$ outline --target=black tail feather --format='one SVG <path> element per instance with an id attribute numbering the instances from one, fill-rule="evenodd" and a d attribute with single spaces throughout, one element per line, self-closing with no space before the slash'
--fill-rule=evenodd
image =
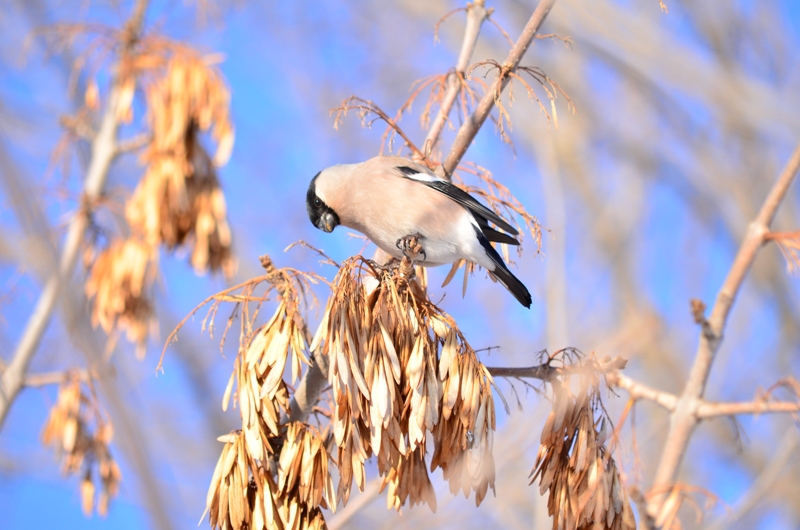
<path id="1" fill-rule="evenodd" d="M 529 292 L 523 283 L 517 278 L 503 265 L 502 266 L 498 265 L 495 270 L 491 273 L 503 286 L 507 288 L 516 299 L 526 308 L 530 308 L 532 302 L 532 298 Z"/>
<path id="2" fill-rule="evenodd" d="M 480 227 L 475 226 L 475 231 L 479 241 L 489 257 L 495 263 L 495 270 L 490 273 L 526 308 L 530 308 L 532 302 L 532 298 L 529 292 L 523 283 L 512 274 L 500 256 L 490 243 L 489 240 Z"/>

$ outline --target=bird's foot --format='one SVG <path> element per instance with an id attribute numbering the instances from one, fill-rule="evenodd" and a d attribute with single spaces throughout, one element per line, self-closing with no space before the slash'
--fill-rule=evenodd
<path id="1" fill-rule="evenodd" d="M 370 267 L 376 271 L 392 272 L 399 268 L 401 263 L 399 259 L 392 257 L 389 261 L 384 264 L 381 264 L 376 261 L 372 259 L 366 259 L 366 261 L 370 266 Z"/>
<path id="2" fill-rule="evenodd" d="M 425 237 L 417 232 L 403 237 L 396 241 L 396 247 L 403 252 L 404 256 L 413 264 L 414 261 L 426 261 L 427 257 L 426 253 L 422 245 L 421 241 Z M 417 259 L 420 255 L 423 256 L 421 260 Z"/>

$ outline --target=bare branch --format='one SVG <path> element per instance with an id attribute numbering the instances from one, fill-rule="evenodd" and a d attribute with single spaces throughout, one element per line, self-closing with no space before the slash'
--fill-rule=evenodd
<path id="1" fill-rule="evenodd" d="M 511 78 L 509 74 L 517 68 L 521 60 L 537 33 L 556 0 L 541 0 L 503 64 L 501 69 L 475 110 L 466 120 L 459 130 L 447 158 L 439 170 L 446 176 L 451 175 L 463 157 L 473 140 L 493 109 L 496 101 Z"/>
<path id="2" fill-rule="evenodd" d="M 338 510 L 335 517 L 327 524 L 328 530 L 338 530 L 344 527 L 353 516 L 366 506 L 370 504 L 381 492 L 383 479 L 380 477 L 376 477 L 369 482 L 363 491 L 354 499 L 349 502 L 345 506 Z"/>
<path id="3" fill-rule="evenodd" d="M 607 375 L 606 379 L 609 385 L 626 390 L 633 400 L 648 400 L 657 404 L 670 411 L 674 411 L 678 400 L 677 396 L 667 392 L 659 390 L 634 380 L 618 371 Z"/>
<path id="4" fill-rule="evenodd" d="M 783 402 L 754 401 L 750 402 L 733 402 L 729 403 L 721 402 L 716 403 L 712 402 L 704 402 L 697 407 L 696 416 L 700 419 L 704 419 L 719 416 L 729 416 L 746 414 L 779 413 L 793 413 L 800 412 L 800 403 L 796 402 Z"/>
<path id="5" fill-rule="evenodd" d="M 37 374 L 31 374 L 26 376 L 24 385 L 27 387 L 40 387 L 55 384 L 61 384 L 69 373 L 75 375 L 85 382 L 90 381 L 91 377 L 88 371 L 84 370 L 63 370 L 65 371 L 60 371 Z"/>
<path id="6" fill-rule="evenodd" d="M 148 144 L 152 138 L 150 134 L 143 133 L 124 140 L 117 141 L 117 154 L 122 154 L 140 149 Z"/>
<path id="7" fill-rule="evenodd" d="M 467 6 L 467 19 L 464 37 L 459 56 L 454 70 L 448 75 L 446 92 L 436 117 L 429 130 L 423 144 L 423 151 L 426 156 L 433 152 L 448 118 L 453 105 L 461 89 L 464 77 L 477 42 L 482 24 L 489 16 L 489 11 L 485 10 L 485 0 L 477 0 Z"/>
<path id="8" fill-rule="evenodd" d="M 494 377 L 525 378 L 538 379 L 544 381 L 549 381 L 558 376 L 562 371 L 560 368 L 554 367 L 547 363 L 529 367 L 486 367 L 490 374 Z"/>
<path id="9" fill-rule="evenodd" d="M 718 294 L 706 327 L 700 337 L 696 356 L 685 388 L 678 400 L 677 406 L 671 418 L 670 427 L 656 474 L 653 487 L 660 488 L 675 483 L 681 464 L 692 434 L 700 419 L 698 413 L 713 361 L 721 343 L 724 329 L 730 310 L 742 284 L 755 259 L 757 253 L 767 239 L 769 228 L 779 205 L 785 196 L 800 166 L 800 145 L 798 145 L 769 193 L 756 217 L 750 224 L 738 252 Z M 657 495 L 652 498 L 649 505 L 649 514 L 659 513 L 665 495 Z"/>
<path id="10" fill-rule="evenodd" d="M 0 382 L 0 427 L 2 427 L 11 405 L 25 383 L 25 374 L 49 322 L 65 278 L 72 275 L 89 220 L 89 207 L 96 202 L 103 192 L 111 164 L 117 153 L 117 135 L 119 120 L 117 109 L 121 88 L 115 75 L 98 132 L 92 142 L 92 156 L 84 183 L 83 204 L 70 223 L 58 269 L 46 283 L 26 326 L 11 362 L 3 373 Z M 125 25 L 126 37 L 122 54 L 128 54 L 141 32 L 144 14 L 149 0 L 138 0 L 131 17 Z"/>

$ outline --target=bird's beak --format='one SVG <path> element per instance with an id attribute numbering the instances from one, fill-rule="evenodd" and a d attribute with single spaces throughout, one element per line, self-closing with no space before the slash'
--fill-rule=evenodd
<path id="1" fill-rule="evenodd" d="M 323 214 L 320 220 L 320 228 L 325 231 L 329 233 L 333 231 L 337 224 L 334 216 L 331 212 L 327 212 Z"/>

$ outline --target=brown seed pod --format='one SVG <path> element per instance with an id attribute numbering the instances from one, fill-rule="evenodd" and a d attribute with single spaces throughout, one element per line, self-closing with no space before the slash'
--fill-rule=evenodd
<path id="1" fill-rule="evenodd" d="M 137 357 L 143 357 L 145 350 L 145 346 L 151 325 L 153 313 L 150 290 L 157 273 L 157 249 L 135 237 L 124 240 L 116 240 L 105 250 L 99 254 L 92 267 L 85 286 L 86 296 L 92 300 L 92 323 L 109 333 L 115 330 L 125 331 L 128 339 L 137 344 Z"/>
<path id="2" fill-rule="evenodd" d="M 334 438 L 339 450 L 338 463 L 340 470 L 339 497 L 346 503 L 354 477 L 359 488 L 364 489 L 364 463 L 372 454 L 377 456 L 379 472 L 390 486 L 390 505 L 399 509 L 407 499 L 435 506 L 427 474 L 409 470 L 418 469 L 412 462 L 424 462 L 427 436 L 433 436 L 435 450 L 432 467 L 442 467 L 453 491 L 475 491 L 478 504 L 494 481 L 494 464 L 491 454 L 494 408 L 491 392 L 492 380 L 449 316 L 429 301 L 422 287 L 410 276 L 414 268 L 402 265 L 396 269 L 364 272 L 369 265 L 359 257 L 344 262 L 333 284 L 333 291 L 311 349 L 319 348 L 329 358 L 329 380 L 332 386 L 335 406 L 332 419 Z M 378 286 L 369 292 L 363 281 L 365 275 L 377 280 Z M 402 482 L 410 478 L 419 482 L 412 484 Z"/>
<path id="3" fill-rule="evenodd" d="M 49 413 L 41 434 L 42 443 L 46 446 L 52 446 L 61 463 L 62 472 L 70 476 L 82 470 L 83 476 L 80 485 L 81 506 L 85 515 L 90 516 L 95 509 L 101 515 L 106 515 L 109 499 L 117 495 L 122 477 L 119 468 L 112 455 L 109 448 L 113 435 L 111 423 L 106 419 L 93 392 L 85 392 L 81 374 L 75 370 L 66 372 L 59 388 L 58 396 Z M 100 480 L 99 488 L 94 479 L 95 472 Z M 99 496 L 95 504 L 95 497 L 99 489 Z"/>
<path id="4" fill-rule="evenodd" d="M 573 394 L 568 385 L 557 381 L 553 383 L 555 398 L 553 407 L 542 431 L 541 442 L 535 466 L 531 474 L 531 484 L 538 479 L 541 495 L 549 491 L 548 512 L 553 518 L 553 530 L 572 528 L 595 528 L 613 530 L 635 530 L 635 523 L 626 488 L 622 482 L 616 463 L 605 445 L 609 423 L 601 410 L 598 386 L 582 377 L 579 393 Z"/>

